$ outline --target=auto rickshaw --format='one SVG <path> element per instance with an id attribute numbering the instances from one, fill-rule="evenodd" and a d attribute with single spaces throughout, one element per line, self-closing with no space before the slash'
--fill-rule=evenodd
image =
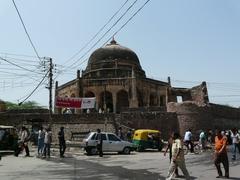
<path id="1" fill-rule="evenodd" d="M 0 150 L 16 150 L 16 149 L 18 145 L 18 136 L 16 130 L 17 129 L 13 126 L 6 126 L 0 125 Z"/>
<path id="2" fill-rule="evenodd" d="M 163 143 L 161 139 L 160 138 L 160 131 L 156 130 L 146 129 L 139 129 L 134 132 L 133 139 L 133 143 L 135 146 L 136 150 L 140 152 L 140 151 L 144 151 L 144 150 L 149 148 L 152 149 L 158 149 L 156 150 L 161 151 L 163 147 Z"/>

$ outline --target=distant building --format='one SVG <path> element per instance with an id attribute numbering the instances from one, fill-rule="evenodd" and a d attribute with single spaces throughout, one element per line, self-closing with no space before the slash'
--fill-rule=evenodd
<path id="1" fill-rule="evenodd" d="M 60 86 L 56 83 L 55 95 L 62 97 L 96 97 L 96 112 L 100 108 L 105 112 L 109 111 L 110 112 L 118 113 L 125 109 L 132 108 L 136 109 L 141 108 L 166 108 L 167 102 L 178 102 L 178 100 L 185 101 L 193 101 L 200 104 L 208 103 L 208 96 L 206 84 L 205 82 L 198 86 L 191 88 L 177 88 L 171 86 L 170 78 L 168 78 L 168 82 L 164 82 L 146 77 L 145 72 L 142 68 L 138 57 L 135 52 L 128 48 L 121 46 L 113 39 L 110 43 L 103 47 L 96 50 L 90 55 L 86 69 L 80 74 L 80 71 L 77 71 L 77 78 Z M 62 113 L 64 110 L 55 107 L 55 113 Z M 75 113 L 79 113 L 79 111 L 75 111 Z"/>

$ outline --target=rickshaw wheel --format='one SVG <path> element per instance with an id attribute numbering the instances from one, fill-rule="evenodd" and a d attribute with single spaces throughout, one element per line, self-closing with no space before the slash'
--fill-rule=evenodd
<path id="1" fill-rule="evenodd" d="M 139 146 L 137 149 L 138 152 L 141 152 L 145 149 L 141 146 Z"/>

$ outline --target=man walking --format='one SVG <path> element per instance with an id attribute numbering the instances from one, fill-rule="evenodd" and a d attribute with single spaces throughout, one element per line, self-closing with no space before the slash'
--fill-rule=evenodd
<path id="1" fill-rule="evenodd" d="M 40 127 L 39 131 L 38 132 L 38 157 L 42 156 L 43 154 L 44 142 L 45 132 L 43 131 L 43 127 Z"/>
<path id="2" fill-rule="evenodd" d="M 164 153 L 164 155 L 165 157 L 168 150 L 169 150 L 169 156 L 170 162 L 171 164 L 172 156 L 172 149 L 173 139 L 174 133 L 171 133 L 169 138 L 168 141 L 167 147 Z M 175 172 L 175 177 L 179 177 L 178 171 L 178 167 L 176 165 Z"/>
<path id="3" fill-rule="evenodd" d="M 60 157 L 63 158 L 64 158 L 64 155 L 66 147 L 65 138 L 64 131 L 64 127 L 61 127 L 59 132 L 58 133 L 59 144 L 60 152 Z"/>
<path id="4" fill-rule="evenodd" d="M 45 131 L 44 146 L 44 154 L 43 158 L 46 158 L 46 155 L 49 159 L 50 157 L 50 151 L 52 139 L 52 133 L 50 128 L 47 128 L 46 133 Z"/>
<path id="5" fill-rule="evenodd" d="M 178 166 L 180 168 L 183 173 L 185 177 L 185 179 L 189 180 L 190 178 L 188 171 L 186 168 L 183 149 L 183 144 L 181 139 L 179 133 L 174 133 L 173 135 L 172 152 L 172 156 L 171 163 L 169 169 L 169 171 L 166 179 L 169 180 L 171 180 L 175 172 L 175 170 Z"/>
<path id="6" fill-rule="evenodd" d="M 220 163 L 222 163 L 224 167 L 225 171 L 225 178 L 229 178 L 229 165 L 227 153 L 226 147 L 227 145 L 227 137 L 224 135 L 222 135 L 220 130 L 218 130 L 215 139 L 215 154 L 214 163 L 216 167 L 218 172 L 218 176 L 215 178 L 221 178 L 223 175 L 221 170 Z"/>
<path id="7" fill-rule="evenodd" d="M 185 133 L 184 138 L 184 142 L 185 142 L 188 149 L 189 149 L 189 144 L 190 146 L 190 152 L 193 153 L 194 151 L 192 139 L 192 136 L 191 129 L 188 129 Z"/>
<path id="8" fill-rule="evenodd" d="M 97 129 L 97 149 L 99 153 L 99 156 L 102 157 L 103 157 L 102 146 L 103 143 L 101 131 L 100 129 Z"/>
<path id="9" fill-rule="evenodd" d="M 26 155 L 24 156 L 29 157 L 30 155 L 28 145 L 29 138 L 29 134 L 25 126 L 22 127 L 21 135 L 21 139 L 20 139 L 23 144 L 23 148 L 25 149 Z"/>
<path id="10" fill-rule="evenodd" d="M 236 156 L 237 148 L 240 155 L 240 136 L 238 132 L 237 128 L 234 128 L 231 133 L 232 143 L 232 160 L 236 160 Z"/>

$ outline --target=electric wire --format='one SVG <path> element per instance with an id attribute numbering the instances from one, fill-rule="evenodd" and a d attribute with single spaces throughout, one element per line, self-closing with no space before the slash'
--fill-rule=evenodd
<path id="1" fill-rule="evenodd" d="M 108 42 L 109 42 L 112 37 L 113 37 L 118 33 L 132 20 L 144 7 L 150 0 L 147 0 L 132 16 L 115 32 L 102 46 L 103 46 Z M 88 51 L 82 56 L 77 60 L 79 60 L 83 57 L 96 46 L 96 45 L 102 38 L 96 42 L 91 48 L 89 51 Z M 74 68 L 75 68 L 80 65 L 87 61 L 87 59 L 85 59 L 85 60 L 76 66 L 71 67 Z"/>
<path id="2" fill-rule="evenodd" d="M 0 52 L 0 54 L 5 55 L 9 56 L 7 55 L 14 56 L 22 57 L 35 58 L 39 58 L 37 57 L 32 55 L 20 54 L 13 53 L 5 52 Z M 41 58 L 42 60 L 42 57 Z"/>
<path id="3" fill-rule="evenodd" d="M 44 77 L 42 79 L 38 84 L 33 90 L 24 100 L 19 103 L 20 106 L 23 102 L 25 102 L 30 96 L 31 98 L 31 96 L 38 88 L 43 82 L 44 81 L 46 77 L 49 73 L 50 70 L 48 70 Z"/>
<path id="4" fill-rule="evenodd" d="M 33 48 L 35 53 L 39 60 L 40 62 L 41 60 L 41 59 L 36 49 L 35 45 L 34 45 L 32 40 L 28 32 L 21 16 L 16 4 L 14 0 L 12 0 L 13 3 L 18 15 L 23 26 L 25 32 L 31 44 L 32 48 Z"/>
<path id="5" fill-rule="evenodd" d="M 103 30 L 114 18 L 121 10 L 127 3 L 129 0 L 126 0 L 123 4 L 110 18 L 99 30 L 84 46 L 76 53 L 65 62 L 63 63 L 64 65 L 68 62 L 73 59 L 84 49 L 98 36 Z"/>
<path id="6" fill-rule="evenodd" d="M 117 20 L 102 36 L 89 48 L 91 49 L 89 49 L 79 58 L 69 66 L 64 70 L 66 70 L 71 68 L 74 67 L 75 64 L 79 62 L 78 61 L 88 54 L 99 42 L 103 39 L 106 35 L 107 34 L 114 28 L 112 27 L 115 27 L 118 23 L 129 11 L 136 3 L 139 0 L 135 0 L 127 9 Z"/>
<path id="7" fill-rule="evenodd" d="M 148 0 L 133 14 L 118 30 L 103 44 L 103 46 L 113 37 L 118 33 L 132 20 L 144 7 L 145 5 L 146 7 L 147 2 L 148 4 L 150 0 Z"/>
<path id="8" fill-rule="evenodd" d="M 20 66 L 19 65 L 9 61 L 7 59 L 0 57 L 0 59 L 8 63 L 20 68 L 30 72 L 37 73 L 37 72 L 31 70 L 24 67 Z"/>

